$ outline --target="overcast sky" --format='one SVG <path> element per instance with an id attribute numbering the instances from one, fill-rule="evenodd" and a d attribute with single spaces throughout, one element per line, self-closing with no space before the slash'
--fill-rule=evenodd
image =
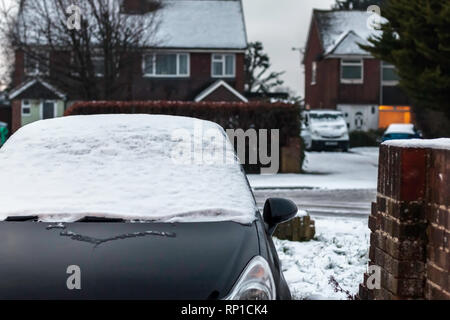
<path id="1" fill-rule="evenodd" d="M 305 46 L 312 10 L 314 8 L 325 9 L 329 9 L 335 0 L 243 0 L 249 41 L 259 41 L 263 42 L 266 51 L 269 55 L 271 59 L 274 71 L 283 71 L 287 72 L 282 77 L 285 81 L 285 85 L 296 92 L 303 97 L 304 95 L 304 88 L 303 69 L 300 64 L 301 59 L 299 51 L 292 51 L 292 47 L 303 47 Z M 12 0 L 0 0 L 8 2 Z"/>
<path id="2" fill-rule="evenodd" d="M 304 47 L 306 42 L 312 11 L 313 8 L 322 9 L 330 9 L 335 0 L 243 0 L 249 41 L 262 41 L 266 51 L 269 55 L 271 59 L 274 71 L 287 71 L 283 78 L 285 85 L 289 87 L 303 97 L 304 95 L 304 81 L 303 69 L 300 64 L 301 58 L 299 51 L 292 51 L 292 47 Z"/>

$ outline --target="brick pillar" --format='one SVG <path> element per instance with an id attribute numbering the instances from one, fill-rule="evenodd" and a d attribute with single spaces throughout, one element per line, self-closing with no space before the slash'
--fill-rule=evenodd
<path id="1" fill-rule="evenodd" d="M 369 265 L 379 266 L 381 271 L 381 289 L 368 290 L 366 281 L 369 275 L 365 274 L 364 283 L 360 285 L 359 298 L 364 299 L 431 299 L 435 298 L 450 299 L 448 294 L 450 261 L 448 246 L 449 233 L 450 169 L 450 150 L 438 150 L 427 148 L 413 148 L 382 145 L 380 149 L 377 202 L 372 204 L 372 211 L 368 221 L 371 234 L 369 256 L 370 260 Z"/>
<path id="2" fill-rule="evenodd" d="M 430 164 L 428 174 L 428 185 L 426 215 L 428 223 L 427 234 L 428 241 L 427 246 L 427 256 L 425 294 L 425 299 L 445 299 L 450 300 L 450 200 L 450 150 L 431 150 L 430 155 Z"/>
<path id="3" fill-rule="evenodd" d="M 12 130 L 11 134 L 15 132 L 19 129 L 20 129 L 22 122 L 22 117 L 21 100 L 12 100 L 11 105 L 12 119 L 12 123 L 11 128 L 12 126 Z"/>

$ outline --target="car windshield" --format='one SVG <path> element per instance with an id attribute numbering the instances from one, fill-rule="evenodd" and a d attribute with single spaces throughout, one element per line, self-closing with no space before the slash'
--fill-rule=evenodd
<path id="1" fill-rule="evenodd" d="M 388 133 L 390 134 L 385 134 L 385 138 L 392 139 L 409 139 L 414 137 L 414 135 L 409 133 Z"/>
<path id="2" fill-rule="evenodd" d="M 335 113 L 310 113 L 310 118 L 312 121 L 319 122 L 334 122 L 338 120 L 343 120 L 343 116 L 341 114 Z"/>
<path id="3" fill-rule="evenodd" d="M 39 221 L 50 222 L 75 222 L 87 216 L 132 220 L 166 222 L 193 222 L 232 221 L 245 224 L 251 223 L 255 218 L 256 208 L 251 191 L 232 146 L 222 129 L 215 123 L 191 118 L 156 115 L 97 115 L 88 117 L 78 116 L 66 117 L 33 123 L 22 128 L 0 151 L 0 181 L 10 181 L 0 185 L 0 220 L 13 217 L 39 217 Z"/>

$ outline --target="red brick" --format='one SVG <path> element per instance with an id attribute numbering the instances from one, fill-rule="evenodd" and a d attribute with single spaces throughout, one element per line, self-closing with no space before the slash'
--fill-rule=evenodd
<path id="1" fill-rule="evenodd" d="M 401 157 L 401 183 L 400 200 L 405 201 L 413 201 L 422 200 L 425 198 L 426 176 L 427 154 L 427 149 L 405 149 L 402 150 Z"/>
<path id="2" fill-rule="evenodd" d="M 377 206 L 377 210 L 380 212 L 386 213 L 386 205 L 387 199 L 385 197 L 381 196 L 377 196 L 377 203 L 376 201 Z"/>
<path id="3" fill-rule="evenodd" d="M 426 228 L 426 223 L 419 223 L 399 222 L 395 220 L 389 216 L 384 215 L 383 220 L 381 226 L 381 230 L 400 240 L 409 239 L 413 240 L 425 238 L 426 234 L 425 232 Z"/>
<path id="4" fill-rule="evenodd" d="M 415 259 L 421 261 L 425 261 L 425 246 L 424 241 L 417 241 L 407 240 L 399 241 L 398 239 L 394 238 L 380 230 L 372 234 L 373 240 L 376 244 L 376 246 L 384 251 L 394 258 L 401 260 L 410 260 Z"/>
<path id="5" fill-rule="evenodd" d="M 450 292 L 448 292 L 439 287 L 436 286 L 436 285 L 429 281 L 427 281 L 425 287 L 425 298 L 429 300 L 450 300 Z"/>
<path id="6" fill-rule="evenodd" d="M 428 244 L 427 249 L 427 257 L 429 261 L 430 261 L 439 267 L 445 270 L 450 270 L 450 253 L 444 250 L 443 248 L 439 247 L 434 247 Z"/>
<path id="7" fill-rule="evenodd" d="M 410 297 L 419 298 L 423 296 L 424 292 L 424 279 L 413 279 L 397 278 L 382 268 L 382 273 L 381 281 L 382 287 L 386 288 L 394 295 L 404 297 Z"/>
<path id="8" fill-rule="evenodd" d="M 427 234 L 429 242 L 432 246 L 437 247 L 445 247 L 444 243 L 445 231 L 444 229 L 439 228 L 435 225 L 430 224 L 427 229 Z"/>
<path id="9" fill-rule="evenodd" d="M 435 283 L 438 287 L 445 288 L 447 285 L 448 278 L 447 277 L 447 272 L 444 270 L 440 268 L 430 261 L 428 264 L 427 262 L 427 277 L 428 281 Z"/>
<path id="10" fill-rule="evenodd" d="M 395 277 L 402 278 L 409 278 L 422 279 L 425 274 L 425 263 L 421 261 L 415 260 L 399 260 L 392 257 L 380 249 L 376 248 L 375 253 L 375 263 L 378 265 L 383 266 L 384 269 Z"/>

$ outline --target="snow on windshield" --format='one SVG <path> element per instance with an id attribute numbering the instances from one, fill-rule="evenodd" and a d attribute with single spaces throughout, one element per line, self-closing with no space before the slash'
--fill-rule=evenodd
<path id="1" fill-rule="evenodd" d="M 319 121 L 334 121 L 338 120 L 343 119 L 342 115 L 341 114 L 333 113 L 310 113 L 310 117 L 312 120 Z"/>
<path id="2" fill-rule="evenodd" d="M 94 116 L 75 116 L 35 122 L 20 129 L 0 150 L 0 216 L 0 221 L 9 216 L 38 215 L 42 222 L 70 222 L 78 220 L 85 216 L 116 217 L 132 220 L 149 220 L 161 222 L 187 222 L 232 221 L 249 225 L 254 219 L 256 208 L 254 200 L 231 144 L 220 127 L 215 123 L 189 118 L 158 115 L 98 115 Z"/>

